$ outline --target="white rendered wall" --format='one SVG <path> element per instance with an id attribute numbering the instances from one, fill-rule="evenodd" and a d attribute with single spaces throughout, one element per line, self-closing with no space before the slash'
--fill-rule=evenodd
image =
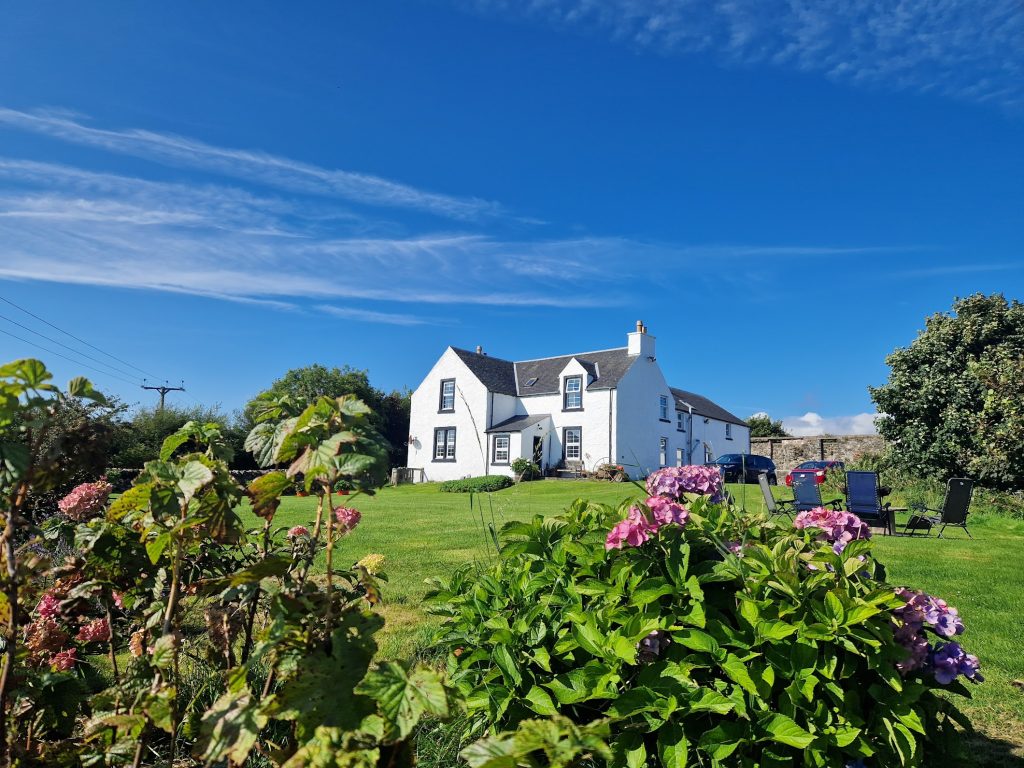
<path id="1" fill-rule="evenodd" d="M 410 434 L 413 439 L 409 444 L 407 467 L 423 469 L 424 480 L 439 481 L 486 474 L 489 451 L 488 437 L 486 433 L 491 397 L 484 386 L 469 370 L 449 347 L 414 392 L 411 399 Z M 456 462 L 435 461 L 433 457 L 435 428 L 456 427 Z M 452 378 L 456 381 L 455 407 L 453 413 L 439 413 L 441 380 Z"/>
<path id="2" fill-rule="evenodd" d="M 643 476 L 660 467 L 659 438 L 667 437 L 666 465 L 676 465 L 676 447 L 686 447 L 685 434 L 677 431 L 674 399 L 657 362 L 640 356 L 619 382 L 616 398 L 618 404 L 616 462 L 626 467 L 632 477 Z M 668 422 L 660 421 L 660 396 L 668 397 Z"/>

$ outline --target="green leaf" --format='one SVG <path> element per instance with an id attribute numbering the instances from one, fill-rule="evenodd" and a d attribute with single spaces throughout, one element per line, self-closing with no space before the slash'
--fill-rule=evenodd
<path id="1" fill-rule="evenodd" d="M 825 596 L 825 614 L 828 619 L 836 624 L 841 625 L 845 622 L 846 612 L 840 599 L 832 592 L 828 592 Z"/>
<path id="2" fill-rule="evenodd" d="M 668 722 L 658 732 L 657 747 L 660 760 L 663 768 L 685 768 L 688 762 L 688 754 L 689 744 L 682 727 L 679 722 Z"/>
<path id="3" fill-rule="evenodd" d="M 663 578 L 659 577 L 645 580 L 630 594 L 630 603 L 636 607 L 643 607 L 665 595 L 671 594 L 674 590 L 674 586 L 670 584 Z"/>
<path id="4" fill-rule="evenodd" d="M 759 727 L 767 734 L 759 740 L 770 740 L 800 749 L 804 749 L 812 743 L 815 737 L 795 722 L 792 718 L 780 713 L 767 713 L 758 723 Z"/>
<path id="5" fill-rule="evenodd" d="M 87 399 L 102 404 L 106 404 L 107 400 L 104 395 L 95 389 L 90 381 L 83 377 L 75 377 L 68 382 L 67 389 L 67 394 L 73 397 L 77 397 Z"/>
<path id="6" fill-rule="evenodd" d="M 295 425 L 297 418 L 293 417 L 275 424 L 263 423 L 256 425 L 246 438 L 244 445 L 245 450 L 251 452 L 258 465 L 262 467 L 268 467 L 291 458 L 279 455 L 283 444 Z"/>
<path id="7" fill-rule="evenodd" d="M 722 760 L 732 754 L 745 740 L 746 725 L 735 722 L 722 722 L 717 726 L 705 732 L 699 740 L 699 746 L 704 751 L 714 760 Z"/>
<path id="8" fill-rule="evenodd" d="M 534 684 L 524 697 L 532 710 L 543 716 L 550 716 L 558 714 L 558 710 L 548 692 Z"/>
<path id="9" fill-rule="evenodd" d="M 188 462 L 181 468 L 177 485 L 186 503 L 191 500 L 198 491 L 213 480 L 213 473 L 208 467 L 199 461 L 193 460 Z"/>
<path id="10" fill-rule="evenodd" d="M 522 682 L 522 676 L 518 666 L 511 654 L 507 646 L 499 644 L 492 650 L 492 657 L 495 663 L 502 672 L 507 682 L 514 686 L 519 686 Z"/>
<path id="11" fill-rule="evenodd" d="M 55 389 L 46 383 L 53 378 L 42 362 L 36 359 L 20 359 L 0 366 L 0 378 L 9 378 L 14 379 L 29 389 L 48 390 Z"/>
<path id="12" fill-rule="evenodd" d="M 146 542 L 145 547 L 150 560 L 154 565 L 158 563 L 163 553 L 171 541 L 171 533 L 165 532 Z"/>
<path id="13" fill-rule="evenodd" d="M 710 635 L 700 630 L 694 629 L 685 629 L 671 633 L 671 640 L 692 650 L 709 653 L 716 657 L 720 651 L 720 647 L 717 641 Z"/>
<path id="14" fill-rule="evenodd" d="M 376 700 L 379 714 L 385 721 L 384 740 L 389 741 L 403 740 L 409 735 L 425 714 L 447 719 L 450 713 L 448 692 L 439 674 L 428 667 L 421 665 L 409 670 L 396 662 L 387 662 L 367 674 L 365 679 L 356 687 L 355 691 Z"/>
<path id="15" fill-rule="evenodd" d="M 576 623 L 572 629 L 572 636 L 581 647 L 590 654 L 600 659 L 604 658 L 606 654 L 604 646 L 605 638 L 599 630 L 591 623 Z"/>

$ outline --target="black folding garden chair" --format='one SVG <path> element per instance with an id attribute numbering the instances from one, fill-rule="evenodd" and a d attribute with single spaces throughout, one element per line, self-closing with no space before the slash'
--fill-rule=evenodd
<path id="1" fill-rule="evenodd" d="M 856 515 L 869 525 L 873 526 L 882 527 L 890 534 L 895 534 L 895 522 L 894 513 L 907 510 L 892 508 L 890 503 L 882 503 L 879 491 L 879 481 L 877 472 L 861 471 L 847 471 L 846 475 L 847 497 L 847 510 Z"/>
<path id="2" fill-rule="evenodd" d="M 780 515 L 786 515 L 792 518 L 792 511 L 790 508 L 794 504 L 794 500 L 776 500 L 773 495 L 768 479 L 767 473 L 763 472 L 758 474 L 758 483 L 762 492 L 767 510 L 771 516 Z"/>
<path id="3" fill-rule="evenodd" d="M 823 503 L 817 479 L 813 473 L 794 473 L 792 483 L 794 498 L 794 506 L 797 511 L 801 512 L 828 505 L 837 510 L 841 508 L 841 499 L 834 499 Z"/>
<path id="4" fill-rule="evenodd" d="M 966 521 L 968 514 L 973 492 L 973 480 L 966 478 L 952 478 L 948 480 L 941 509 L 924 508 L 923 512 L 933 512 L 937 514 L 931 516 L 919 513 L 911 515 L 904 529 L 904 533 L 914 535 L 916 531 L 924 531 L 925 535 L 936 525 L 942 525 L 937 538 L 941 538 L 946 526 L 951 525 L 963 528 L 969 538 L 974 539 L 967 527 Z"/>

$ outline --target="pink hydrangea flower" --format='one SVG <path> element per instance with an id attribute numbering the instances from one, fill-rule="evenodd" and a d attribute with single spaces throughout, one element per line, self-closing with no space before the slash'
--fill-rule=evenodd
<path id="1" fill-rule="evenodd" d="M 58 652 L 50 660 L 50 664 L 52 668 L 58 671 L 67 671 L 74 667 L 76 660 L 76 648 L 72 648 Z"/>
<path id="2" fill-rule="evenodd" d="M 651 511 L 655 523 L 658 527 L 671 524 L 685 525 L 689 516 L 689 512 L 686 507 L 668 498 L 661 496 L 651 496 L 646 500 L 646 504 Z"/>
<path id="3" fill-rule="evenodd" d="M 60 601 L 51 591 L 47 591 L 43 595 L 36 607 L 37 614 L 44 618 L 51 618 L 60 614 Z"/>
<path id="4" fill-rule="evenodd" d="M 110 627 L 105 618 L 99 618 L 83 625 L 74 639 L 84 643 L 97 642 L 104 642 L 110 640 Z"/>
<path id="5" fill-rule="evenodd" d="M 300 536 L 308 536 L 310 532 L 305 526 L 298 525 L 289 529 L 287 534 L 288 538 L 294 538 Z"/>
<path id="6" fill-rule="evenodd" d="M 606 543 L 606 550 L 619 549 L 625 544 L 632 546 L 639 546 L 651 538 L 659 526 L 654 525 L 638 507 L 631 507 L 627 517 L 614 526 L 607 536 Z"/>
<path id="7" fill-rule="evenodd" d="M 115 590 L 112 594 L 113 601 L 115 606 L 119 609 L 123 609 L 123 595 Z"/>
<path id="8" fill-rule="evenodd" d="M 333 511 L 342 533 L 347 533 L 352 531 L 357 526 L 361 519 L 361 513 L 355 508 L 341 507 L 336 507 Z"/>
<path id="9" fill-rule="evenodd" d="M 112 486 L 104 480 L 91 483 L 83 483 L 76 487 L 62 499 L 58 503 L 59 510 L 70 519 L 81 522 L 95 517 L 101 513 L 112 490 Z"/>
<path id="10" fill-rule="evenodd" d="M 812 528 L 819 529 L 822 533 L 817 537 L 821 541 L 827 541 L 833 545 L 833 551 L 837 554 L 841 553 L 849 542 L 856 539 L 869 539 L 871 534 L 869 526 L 852 513 L 818 507 L 798 514 L 794 521 L 794 527 L 798 529 Z"/>
<path id="11" fill-rule="evenodd" d="M 721 475 L 715 467 L 690 465 L 681 467 L 668 467 L 656 471 L 647 477 L 647 490 L 651 496 L 663 496 L 677 500 L 687 493 L 709 496 L 712 503 L 724 501 L 724 495 Z"/>

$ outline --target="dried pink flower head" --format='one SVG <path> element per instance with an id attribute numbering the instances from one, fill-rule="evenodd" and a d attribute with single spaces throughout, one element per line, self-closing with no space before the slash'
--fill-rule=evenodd
<path id="1" fill-rule="evenodd" d="M 298 525 L 289 529 L 287 534 L 288 538 L 295 538 L 301 536 L 307 536 L 311 533 L 309 531 L 305 526 Z"/>
<path id="2" fill-rule="evenodd" d="M 82 625 L 75 639 L 80 642 L 86 643 L 95 642 L 104 642 L 110 640 L 110 627 L 105 618 L 99 618 Z"/>
<path id="3" fill-rule="evenodd" d="M 81 522 L 95 517 L 101 513 L 112 490 L 112 486 L 104 480 L 91 483 L 83 483 L 76 487 L 62 499 L 58 503 L 59 510 L 70 519 Z"/>
<path id="4" fill-rule="evenodd" d="M 54 670 L 59 671 L 67 671 L 74 667 L 77 660 L 76 656 L 77 652 L 75 648 L 71 648 L 59 652 L 52 656 L 49 663 Z"/>

